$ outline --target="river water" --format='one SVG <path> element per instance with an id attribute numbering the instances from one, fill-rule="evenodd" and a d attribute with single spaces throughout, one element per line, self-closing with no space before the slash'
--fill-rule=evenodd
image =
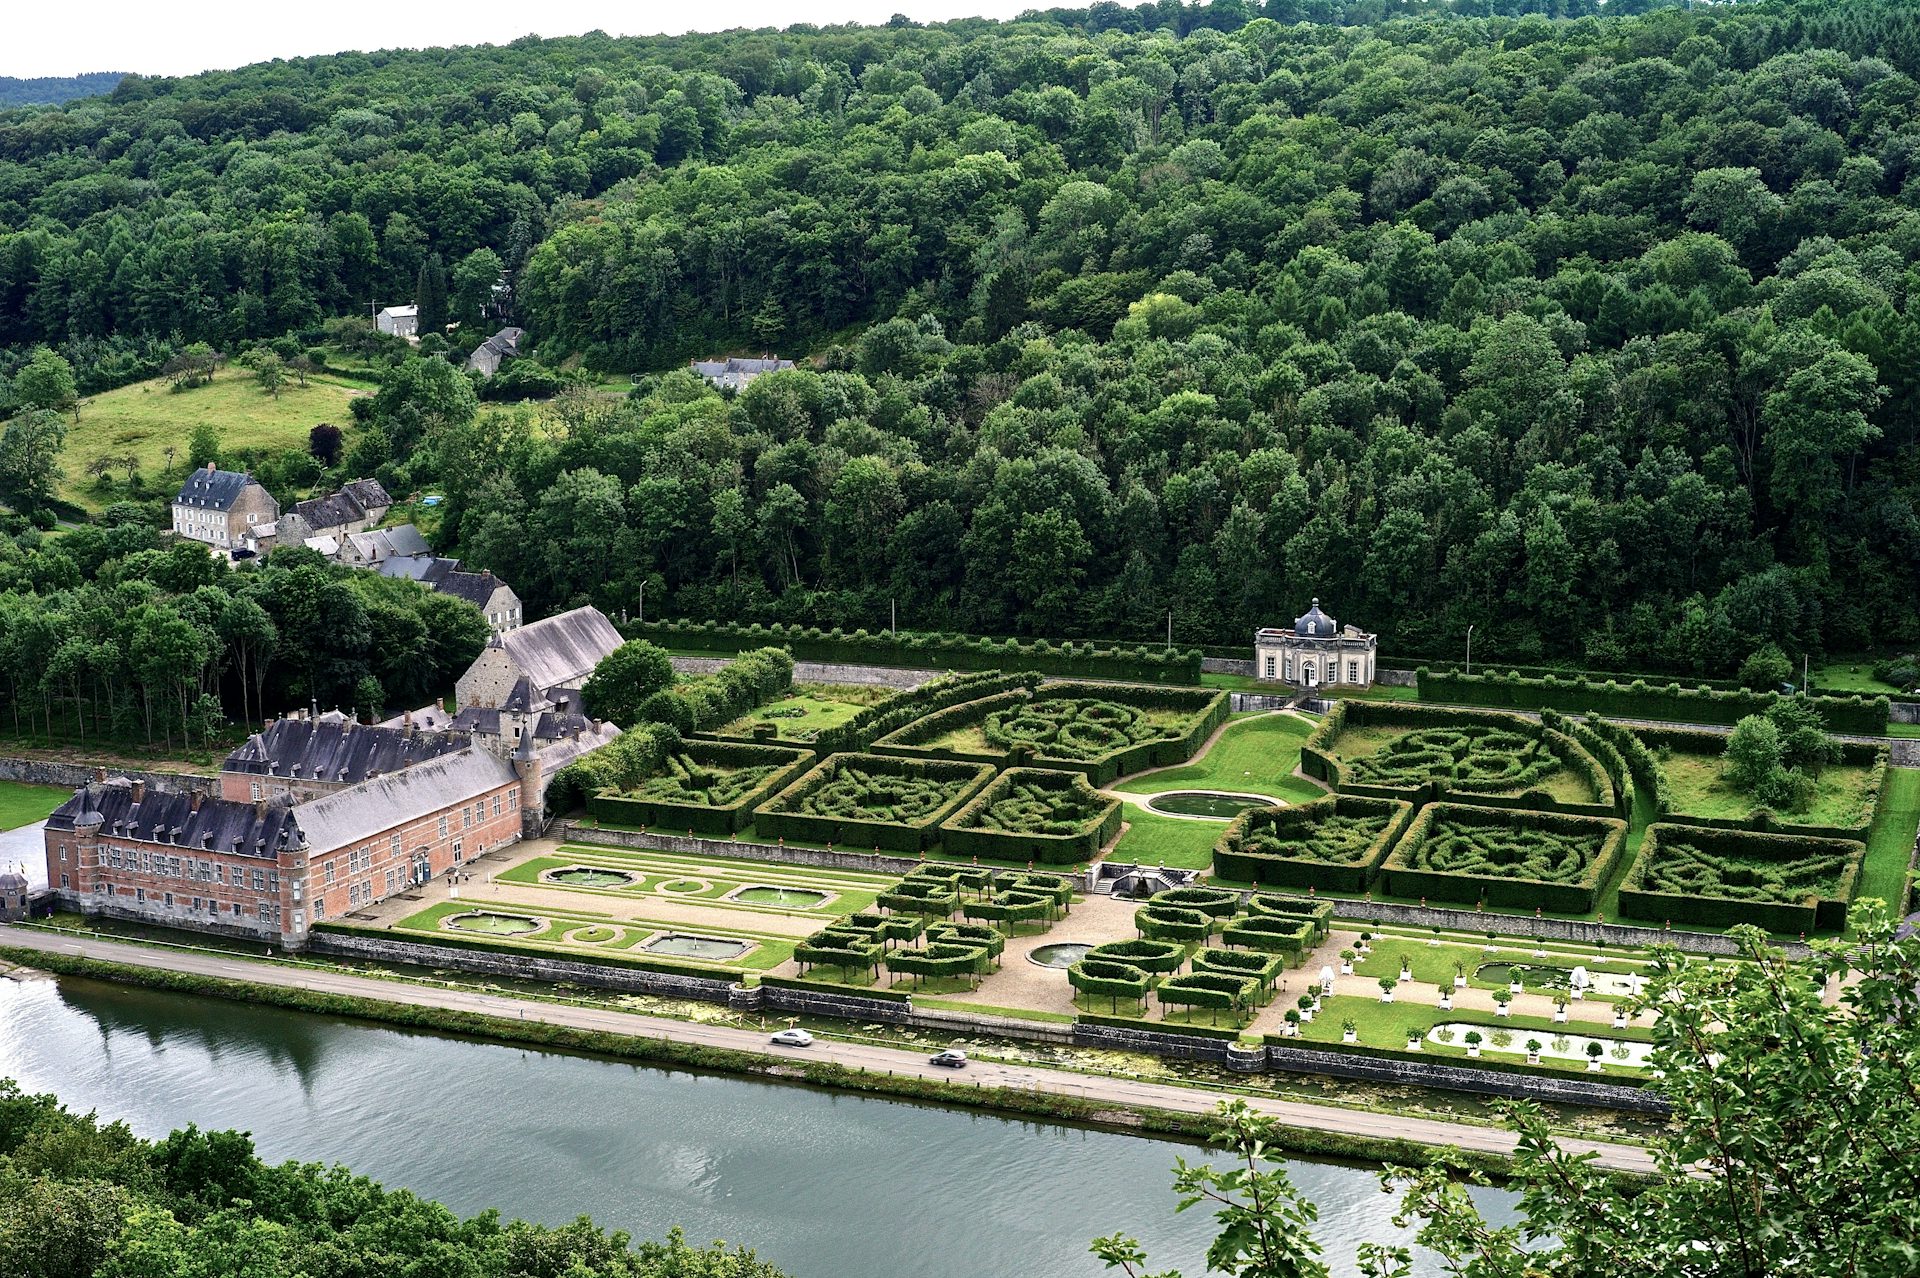
<path id="1" fill-rule="evenodd" d="M 496 1206 L 506 1215 L 559 1224 L 583 1214 L 639 1237 L 661 1236 L 676 1223 L 698 1244 L 717 1238 L 749 1246 L 797 1278 L 1080 1278 L 1107 1273 L 1086 1251 L 1090 1238 L 1125 1230 L 1143 1239 L 1154 1265 L 1200 1278 L 1213 1227 L 1201 1208 L 1175 1216 L 1168 1174 L 1176 1156 L 1200 1153 L 1177 1143 L 748 1080 L 658 1070 L 624 1063 L 398 1030 L 327 1017 L 73 979 L 0 979 L 0 1074 L 153 1138 L 183 1125 L 250 1130 L 263 1158 L 346 1164 L 357 1173 L 440 1200 L 463 1215 Z M 1287 1170 L 1320 1211 L 1319 1236 L 1338 1274 L 1350 1276 L 1357 1242 L 1404 1240 L 1373 1172 L 1357 1167 L 1296 1160 Z M 1510 1196 L 1476 1190 L 1483 1208 L 1505 1222 Z"/>

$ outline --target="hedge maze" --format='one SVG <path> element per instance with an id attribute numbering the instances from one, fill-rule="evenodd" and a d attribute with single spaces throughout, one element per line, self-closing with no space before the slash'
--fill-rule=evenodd
<path id="1" fill-rule="evenodd" d="M 873 748 L 883 753 L 1001 763 L 1028 758 L 1044 765 L 1083 772 L 1096 785 L 1105 785 L 1124 772 L 1187 761 L 1226 719 L 1229 703 L 1226 693 L 1154 686 L 1060 683 L 1039 688 L 1015 688 L 939 710 L 877 739 Z"/>
<path id="2" fill-rule="evenodd" d="M 658 769 L 623 792 L 590 796 L 586 805 L 595 819 L 615 823 L 730 836 L 750 823 L 757 807 L 806 768 L 813 758 L 809 751 L 762 745 L 690 740 L 666 756 Z"/>
<path id="3" fill-rule="evenodd" d="M 1866 845 L 1857 841 L 1718 829 L 1660 822 L 1649 827 L 1637 861 L 1620 888 L 1621 912 L 1647 921 L 1680 921 L 1719 927 L 1749 922 L 1776 933 L 1842 931 L 1857 887 Z"/>
<path id="4" fill-rule="evenodd" d="M 1591 912 L 1598 893 L 1620 854 L 1628 826 L 1624 821 L 1518 809 L 1486 808 L 1444 803 L 1427 806 L 1420 812 L 1382 867 L 1381 879 L 1388 894 L 1406 897 L 1428 897 L 1457 903 L 1540 908 L 1560 913 Z"/>
<path id="5" fill-rule="evenodd" d="M 762 836 L 913 852 L 923 851 L 938 841 L 938 825 L 994 774 L 991 766 L 861 754 L 831 755 L 762 806 L 756 825 Z"/>
<path id="6" fill-rule="evenodd" d="M 814 934 L 794 949 L 803 971 L 813 966 L 833 967 L 848 981 L 858 974 L 877 982 L 883 970 L 891 978 L 914 977 L 916 986 L 928 979 L 964 979 L 970 989 L 999 963 L 1008 936 L 1024 931 L 1044 931 L 1068 913 L 1073 895 L 1073 881 L 1059 875 L 930 864 L 918 868 L 875 899 L 879 912 L 855 914 Z"/>
<path id="7" fill-rule="evenodd" d="M 1339 794 L 1292 807 L 1249 809 L 1231 823 L 1214 850 L 1213 871 L 1218 878 L 1261 886 L 1309 887 L 1324 891 L 1363 892 L 1376 871 L 1413 815 L 1411 802 Z"/>
<path id="8" fill-rule="evenodd" d="M 1428 802 L 1459 794 L 1471 802 L 1496 798 L 1506 803 L 1592 815 L 1611 815 L 1619 812 L 1619 797 L 1611 773 L 1567 733 L 1519 716 L 1413 705 L 1344 701 L 1337 704 L 1302 748 L 1302 770 L 1340 793 Z"/>
<path id="9" fill-rule="evenodd" d="M 1095 791 L 1082 773 L 1018 768 L 1006 771 L 941 827 L 942 844 L 950 853 L 1007 861 L 1029 860 L 1047 864 L 1066 864 L 1090 860 L 1118 834 L 1121 821 L 1121 801 Z"/>

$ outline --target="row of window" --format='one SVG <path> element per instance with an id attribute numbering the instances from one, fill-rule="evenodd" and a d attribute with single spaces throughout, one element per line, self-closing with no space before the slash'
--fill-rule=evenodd
<path id="1" fill-rule="evenodd" d="M 230 868 L 224 863 L 199 858 L 158 854 L 109 844 L 103 861 L 107 868 L 131 870 L 151 875 L 242 887 L 247 887 L 248 870 L 237 866 Z M 252 890 L 257 891 L 278 891 L 278 869 L 253 868 L 250 873 Z M 58 854 L 62 864 L 68 861 L 70 845 L 60 844 Z"/>
<path id="2" fill-rule="evenodd" d="M 177 903 L 175 894 L 170 892 L 158 893 L 150 903 L 147 890 L 143 887 L 134 887 L 133 894 L 137 905 L 158 904 L 168 909 L 185 908 L 196 914 L 203 913 L 216 918 L 222 914 L 222 902 L 212 898 L 191 897 L 183 904 Z M 257 917 L 261 922 L 278 923 L 281 911 L 277 902 L 263 900 L 254 907 Z M 246 909 L 241 902 L 229 902 L 227 905 L 232 918 L 245 918 Z M 114 884 L 102 882 L 95 886 L 95 895 L 110 896 L 115 894 Z M 61 875 L 62 888 L 68 887 L 68 876 Z"/>
<path id="3" fill-rule="evenodd" d="M 1276 673 L 1277 657 L 1270 653 L 1265 655 L 1263 677 L 1268 680 L 1279 678 L 1291 683 L 1295 677 L 1294 658 L 1290 654 L 1285 661 L 1283 676 Z M 1319 682 L 1319 667 L 1312 659 L 1303 663 L 1302 679 L 1309 684 Z M 1348 662 L 1346 682 L 1361 683 L 1360 664 L 1357 660 Z M 1328 659 L 1325 668 L 1327 682 L 1339 682 L 1338 662 Z"/>

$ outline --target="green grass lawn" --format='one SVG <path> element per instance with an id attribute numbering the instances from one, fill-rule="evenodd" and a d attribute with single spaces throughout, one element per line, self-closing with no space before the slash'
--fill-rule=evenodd
<path id="1" fill-rule="evenodd" d="M 496 944 L 536 949 L 589 961 L 596 954 L 678 963 L 692 967 L 769 970 L 791 959 L 794 938 L 755 932 L 750 929 L 703 924 L 696 926 L 639 919 L 631 921 L 580 911 L 502 903 L 451 900 L 436 903 L 391 925 L 393 932 L 432 937 L 450 936 Z M 703 960 L 656 955 L 643 948 L 650 938 L 670 933 L 750 942 L 752 948 L 735 958 Z M 530 918 L 542 924 L 537 930 L 519 933 L 498 933 L 442 926 L 444 919 L 461 913 Z M 614 940 L 595 940 L 610 934 Z"/>
<path id="2" fill-rule="evenodd" d="M 1153 813 L 1138 805 L 1128 804 L 1123 814 L 1128 826 L 1108 859 L 1118 862 L 1180 868 L 1209 869 L 1212 863 L 1212 850 L 1228 823 L 1223 821 L 1187 819 Z"/>
<path id="3" fill-rule="evenodd" d="M 349 400 L 366 392 L 364 384 L 331 374 L 310 375 L 304 388 L 289 382 L 277 399 L 259 389 L 248 370 L 229 366 L 219 371 L 211 384 L 176 394 L 164 379 L 152 379 L 88 397 L 82 404 L 79 422 L 69 427 L 61 458 L 67 476 L 58 495 L 95 511 L 127 495 L 125 466 L 116 466 L 110 487 L 101 489 L 86 468 L 99 457 L 134 457 L 147 491 L 173 490 L 185 465 L 187 443 L 196 425 L 213 425 L 225 450 L 306 448 L 311 427 L 322 422 L 350 427 Z M 173 472 L 166 472 L 171 450 Z"/>
<path id="4" fill-rule="evenodd" d="M 1327 793 L 1320 786 L 1293 775 L 1300 762 L 1300 748 L 1317 724 L 1298 715 L 1266 713 L 1238 717 L 1220 733 L 1211 748 L 1187 764 L 1140 774 L 1114 785 L 1114 790 L 1147 794 L 1189 789 L 1216 789 L 1259 793 L 1292 802 L 1305 802 Z"/>
<path id="5" fill-rule="evenodd" d="M 1875 897 L 1888 903 L 1890 909 L 1899 911 L 1906 896 L 1906 874 L 1916 831 L 1920 824 L 1920 770 L 1889 768 L 1868 840 L 1868 849 L 1862 870 L 1858 897 Z"/>
<path id="6" fill-rule="evenodd" d="M 1286 684 L 1259 680 L 1252 677 L 1228 674 L 1202 673 L 1201 684 L 1205 687 L 1239 692 L 1281 696 L 1291 695 L 1296 689 Z M 1333 695 L 1341 699 L 1385 701 L 1417 701 L 1417 690 L 1413 687 L 1375 685 L 1364 689 L 1339 686 Z"/>
<path id="7" fill-rule="evenodd" d="M 1381 755 L 1396 741 L 1422 729 L 1414 725 L 1389 723 L 1347 726 L 1330 742 L 1330 752 L 1344 763 L 1355 763 Z M 1591 803 L 1601 799 L 1590 783 L 1566 766 L 1558 766 L 1540 781 L 1531 783 L 1524 788 L 1542 790 L 1562 802 Z M 1397 779 L 1386 783 L 1405 787 L 1411 783 L 1408 779 Z M 1457 801 L 1471 802 L 1465 795 L 1465 783 L 1461 783 L 1463 789 Z"/>
<path id="8" fill-rule="evenodd" d="M 840 726 L 861 709 L 878 699 L 873 693 L 890 694 L 891 689 L 802 683 L 795 686 L 791 694 L 739 717 L 718 730 L 719 735 L 749 737 L 755 724 L 773 723 L 778 740 L 810 741 L 820 730 Z"/>
<path id="9" fill-rule="evenodd" d="M 1886 735 L 1890 737 L 1911 739 L 1920 738 L 1920 724 L 1888 724 Z"/>
<path id="10" fill-rule="evenodd" d="M 1661 754 L 1660 763 L 1673 795 L 1676 813 L 1707 818 L 1744 818 L 1758 806 L 1753 796 L 1724 780 L 1722 756 L 1668 751 Z M 1780 814 L 1785 821 L 1808 825 L 1853 826 L 1872 812 L 1871 768 L 1835 764 L 1822 768 L 1812 804 L 1804 811 Z"/>
<path id="11" fill-rule="evenodd" d="M 1839 657 L 1809 670 L 1809 678 L 1812 685 L 1822 691 L 1884 695 L 1896 698 L 1902 696 L 1899 690 L 1872 677 L 1873 657 L 1855 655 Z"/>
<path id="12" fill-rule="evenodd" d="M 71 791 L 61 787 L 31 785 L 13 782 L 0 782 L 0 830 L 12 830 L 44 819 L 72 795 Z"/>

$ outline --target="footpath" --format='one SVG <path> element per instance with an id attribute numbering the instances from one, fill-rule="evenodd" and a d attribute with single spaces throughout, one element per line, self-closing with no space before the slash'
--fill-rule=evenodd
<path id="1" fill-rule="evenodd" d="M 822 1040 L 807 1049 L 773 1049 L 765 1032 L 676 1020 L 613 1009 L 560 1005 L 459 989 L 419 986 L 340 972 L 56 934 L 0 925 L 0 944 L 129 965 L 406 1005 L 426 1007 L 744 1052 L 772 1059 L 804 1054 L 852 1069 L 915 1077 L 966 1087 L 1003 1088 L 1081 1098 L 1089 1102 L 1188 1113 L 1210 1112 L 1224 1095 L 1202 1089 L 975 1060 L 961 1073 L 929 1065 L 925 1051 Z M 1431 1119 L 1335 1108 L 1279 1099 L 1249 1097 L 1250 1106 L 1289 1125 L 1362 1137 L 1405 1140 L 1503 1156 L 1514 1150 L 1515 1137 L 1503 1130 Z M 1600 1166 L 1621 1171 L 1650 1173 L 1655 1165 L 1648 1151 L 1632 1146 L 1565 1138 L 1560 1145 L 1573 1153 L 1593 1153 Z"/>

